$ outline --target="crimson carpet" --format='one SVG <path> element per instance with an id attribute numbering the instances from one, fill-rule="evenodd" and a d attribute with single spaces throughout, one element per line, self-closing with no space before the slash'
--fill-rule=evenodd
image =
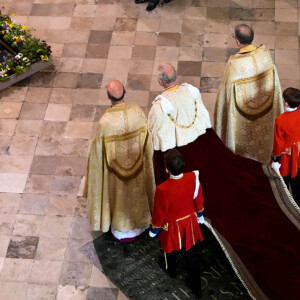
<path id="1" fill-rule="evenodd" d="M 204 198 L 205 216 L 211 220 L 211 227 L 222 245 L 228 257 L 240 278 L 253 298 L 262 299 L 278 299 L 293 300 L 300 299 L 300 214 L 290 201 L 288 196 L 279 177 L 267 167 L 258 162 L 235 155 L 229 150 L 219 138 L 212 128 L 194 142 L 177 149 L 183 154 L 186 164 L 185 171 L 199 170 L 200 181 L 203 187 Z M 163 162 L 163 153 L 156 150 L 154 156 L 156 183 L 158 184 L 167 179 Z"/>

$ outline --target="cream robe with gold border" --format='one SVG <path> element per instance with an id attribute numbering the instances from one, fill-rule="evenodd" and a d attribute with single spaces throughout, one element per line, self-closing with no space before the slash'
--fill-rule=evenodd
<path id="1" fill-rule="evenodd" d="M 239 53 L 230 57 L 218 91 L 214 120 L 214 128 L 217 133 L 230 149 L 237 154 L 246 157 L 265 163 L 269 163 L 273 144 L 273 135 L 274 121 L 277 116 L 283 112 L 283 104 L 280 84 L 277 72 L 270 53 L 268 49 L 263 45 L 257 48 L 251 45 L 247 46 L 250 52 L 243 54 Z"/>
<path id="2" fill-rule="evenodd" d="M 126 232 L 135 229 L 148 227 L 151 221 L 151 215 L 155 186 L 153 168 L 153 149 L 151 141 L 148 134 L 147 120 L 142 110 L 135 104 L 120 103 L 106 110 L 100 121 L 96 135 L 91 147 L 88 165 L 86 185 L 85 192 L 88 200 L 89 214 L 90 222 L 94 230 L 100 230 L 107 233 L 111 224 L 114 229 L 120 232 Z"/>
<path id="3" fill-rule="evenodd" d="M 197 88 L 189 84 L 185 83 L 166 90 L 153 101 L 148 117 L 149 128 L 155 150 L 166 151 L 175 147 L 184 146 L 196 140 L 200 136 L 205 133 L 207 128 L 211 128 L 211 124 L 209 114 L 202 101 L 201 94 Z M 161 96 L 168 102 L 171 109 L 169 115 L 163 107 L 163 100 L 160 98 Z"/>

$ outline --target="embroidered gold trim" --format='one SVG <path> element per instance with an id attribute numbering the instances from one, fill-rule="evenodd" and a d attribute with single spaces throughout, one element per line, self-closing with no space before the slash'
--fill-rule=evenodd
<path id="1" fill-rule="evenodd" d="M 161 228 L 161 226 L 156 226 L 151 223 L 152 228 L 156 229 L 157 228 Z"/>
<path id="2" fill-rule="evenodd" d="M 232 59 L 236 59 L 245 58 L 245 57 L 253 55 L 257 50 L 264 50 L 266 49 L 264 45 L 263 44 L 261 45 L 254 50 L 248 53 L 247 53 L 240 55 L 233 55 L 229 58 Z"/>
<path id="3" fill-rule="evenodd" d="M 240 79 L 233 82 L 235 84 L 239 85 L 252 82 L 257 81 L 259 79 L 268 75 L 272 72 L 273 72 L 273 67 L 257 75 L 247 78 Z"/>
<path id="4" fill-rule="evenodd" d="M 135 107 L 135 103 L 128 103 L 128 104 L 124 102 L 117 104 L 110 108 L 108 108 L 107 107 L 106 112 L 108 112 L 123 111 L 125 109 L 129 110 L 128 109 L 133 107 L 134 105 Z"/>
<path id="5" fill-rule="evenodd" d="M 165 89 L 165 92 L 168 92 L 174 90 L 178 88 L 178 85 L 176 85 L 167 89 Z"/>
<path id="6" fill-rule="evenodd" d="M 143 156 L 144 150 L 146 143 L 148 137 L 147 126 L 144 126 L 132 132 L 126 133 L 119 135 L 115 135 L 103 137 L 105 149 L 105 155 L 106 161 L 108 166 L 112 169 L 118 174 L 126 178 L 134 175 L 141 167 L 143 163 Z M 109 143 L 122 142 L 128 140 L 135 137 L 137 137 L 139 145 L 139 151 L 138 156 L 134 158 L 134 162 L 132 165 L 125 167 L 117 160 L 108 155 L 107 149 L 109 149 Z"/>
<path id="7" fill-rule="evenodd" d="M 165 224 L 163 224 L 161 228 L 166 231 L 168 231 L 168 228 L 169 224 L 167 223 Z"/>
<path id="8" fill-rule="evenodd" d="M 246 46 L 240 49 L 238 53 L 241 54 L 251 52 L 257 49 L 257 47 L 251 44 L 251 45 Z"/>
<path id="9" fill-rule="evenodd" d="M 197 118 L 198 113 L 197 106 L 197 99 L 194 99 L 195 107 L 195 113 L 192 123 L 188 125 L 184 125 L 178 124 L 177 120 L 175 120 L 171 114 L 168 114 L 168 115 L 170 119 L 175 125 L 176 126 L 180 128 L 185 129 L 191 128 L 194 124 Z"/>

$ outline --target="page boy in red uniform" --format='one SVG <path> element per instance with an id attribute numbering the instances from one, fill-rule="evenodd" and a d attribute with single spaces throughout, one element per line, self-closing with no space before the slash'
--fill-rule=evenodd
<path id="1" fill-rule="evenodd" d="M 273 168 L 279 170 L 288 188 L 291 187 L 293 198 L 300 207 L 300 129 L 300 89 L 288 88 L 282 93 L 286 104 L 286 111 L 275 119 L 274 140 L 272 159 L 273 161 Z"/>
<path id="2" fill-rule="evenodd" d="M 166 264 L 166 268 L 171 277 L 176 277 L 176 257 L 177 251 L 183 248 L 185 249 L 185 254 L 188 274 L 187 283 L 198 297 L 202 297 L 201 287 L 200 270 L 198 253 L 195 246 L 198 241 L 203 241 L 203 237 L 197 221 L 204 222 L 203 213 L 203 200 L 202 189 L 198 177 L 199 172 L 197 171 L 183 174 L 184 161 L 180 153 L 176 149 L 168 150 L 165 156 L 165 164 L 170 177 L 167 181 L 157 186 L 155 194 L 151 228 L 149 233 L 153 238 L 160 230 L 160 238 L 161 246 L 165 254 Z"/>

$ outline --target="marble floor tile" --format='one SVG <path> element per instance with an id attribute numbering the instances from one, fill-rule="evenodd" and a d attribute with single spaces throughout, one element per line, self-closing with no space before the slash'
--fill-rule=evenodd
<path id="1" fill-rule="evenodd" d="M 26 136 L 22 135 L 14 135 L 12 139 L 11 145 L 9 150 L 10 154 L 15 155 L 32 155 L 34 152 L 36 147 L 37 141 L 38 140 L 37 137 Z"/>
<path id="2" fill-rule="evenodd" d="M 46 215 L 50 217 L 61 216 L 73 216 L 76 206 L 77 200 L 75 196 L 69 196 L 63 195 L 65 196 L 57 195 L 51 195 L 50 197 L 48 206 L 46 211 Z"/>
<path id="3" fill-rule="evenodd" d="M 54 300 L 56 299 L 57 289 L 57 285 L 55 284 L 46 284 L 48 285 L 42 284 L 37 284 L 29 283 L 26 292 L 26 296 L 25 300 Z"/>
<path id="4" fill-rule="evenodd" d="M 34 283 L 49 284 L 58 284 L 62 267 L 62 261 L 58 261 L 34 260 L 30 275 L 29 282 Z"/>
<path id="5" fill-rule="evenodd" d="M 28 284 L 29 283 L 24 282 L 20 282 L 0 281 L 0 287 L 1 291 L 0 296 L 0 300 L 5 300 L 9 299 L 12 300 L 16 300 L 25 299 L 26 295 L 26 291 Z"/>
<path id="6" fill-rule="evenodd" d="M 26 95 L 25 101 L 29 102 L 40 103 L 48 103 L 49 98 L 51 90 L 51 88 L 33 87 L 29 87 L 28 91 Z"/>
<path id="7" fill-rule="evenodd" d="M 87 244 L 91 239 L 84 239 L 84 240 L 77 238 L 69 238 L 64 259 L 67 261 L 78 262 L 85 262 L 85 263 L 89 262 L 89 261 L 86 256 L 86 255 L 81 252 L 80 249 L 83 245 Z"/>
<path id="8" fill-rule="evenodd" d="M 88 217 L 88 210 L 87 199 L 84 197 L 77 197 L 76 200 L 77 201 L 75 209 L 74 216 L 79 217 Z"/>
<path id="9" fill-rule="evenodd" d="M 15 119 L 0 119 L 0 135 L 13 135 L 14 132 L 17 124 L 17 120 Z"/>
<path id="10" fill-rule="evenodd" d="M 87 121 L 93 121 L 95 117 L 96 113 L 97 107 L 92 105 L 76 104 L 75 103 L 72 107 L 72 109 L 70 119 L 72 121 L 76 120 Z"/>
<path id="11" fill-rule="evenodd" d="M 8 247 L 6 255 L 6 258 L 30 259 L 34 259 L 36 251 L 39 240 L 39 238 L 37 237 L 21 236 L 13 236 L 10 241 Z"/>
<path id="12" fill-rule="evenodd" d="M 38 194 L 49 193 L 51 189 L 52 183 L 53 179 L 54 181 L 54 176 L 50 175 L 30 174 L 28 177 L 28 178 L 25 189 L 25 193 L 36 193 Z"/>
<path id="13" fill-rule="evenodd" d="M 13 85 L 15 86 L 11 86 L 6 89 L 2 90 L 0 93 L 1 99 L 0 97 L 0 102 L 23 102 L 26 96 L 28 89 L 28 87 L 21 87 L 17 86 Z"/>
<path id="14" fill-rule="evenodd" d="M 0 118 L 3 119 L 15 119 L 19 117 L 20 111 L 22 107 L 22 103 L 14 102 L 0 102 Z"/>
<path id="15" fill-rule="evenodd" d="M 67 123 L 65 130 L 64 137 L 71 138 L 84 138 L 89 139 L 91 134 L 93 124 L 91 123 L 93 122 L 75 121 L 71 121 Z"/>
<path id="16" fill-rule="evenodd" d="M 86 44 L 74 43 L 67 43 L 69 44 L 64 44 L 63 52 L 62 53 L 62 57 L 73 58 L 83 58 L 85 55 L 87 46 Z"/>
<path id="17" fill-rule="evenodd" d="M 47 104 L 33 103 L 31 103 L 25 102 L 20 113 L 20 119 L 27 120 L 43 120 L 44 118 L 47 106 Z"/>
<path id="18" fill-rule="evenodd" d="M 11 143 L 12 137 L 12 135 L 1 135 L 0 144 L 0 153 L 3 154 L 9 154 L 9 148 Z"/>
<path id="19" fill-rule="evenodd" d="M 133 49 L 131 58 L 134 60 L 152 60 L 155 58 L 156 48 L 155 46 L 151 45 L 136 45 Z"/>
<path id="20" fill-rule="evenodd" d="M 5 258 L 2 269 L 0 277 L 1 282 L 2 281 L 8 281 L 23 282 L 27 282 L 29 278 L 33 263 L 33 260 L 29 259 L 15 258 Z"/>
<path id="21" fill-rule="evenodd" d="M 178 33 L 160 32 L 158 36 L 157 46 L 170 46 L 179 47 L 181 43 L 181 35 L 182 34 Z"/>
<path id="22" fill-rule="evenodd" d="M 29 136 L 39 136 L 42 126 L 42 120 L 18 120 L 17 125 L 15 132 L 18 136 L 24 135 Z"/>
<path id="23" fill-rule="evenodd" d="M 63 300 L 67 299 L 74 300 L 86 300 L 87 291 L 87 287 L 83 286 L 63 285 L 59 285 L 58 288 L 57 296 L 57 300 Z"/>
<path id="24" fill-rule="evenodd" d="M 80 217 L 74 217 L 72 222 L 70 236 L 71 238 L 78 239 L 91 240 L 91 237 L 90 232 L 92 229 L 89 223 L 89 219 L 88 218 Z"/>
<path id="25" fill-rule="evenodd" d="M 76 262 L 64 261 L 60 280 L 60 284 L 64 285 L 87 286 L 90 280 L 92 267 L 91 263 L 81 262 Z"/>
<path id="26" fill-rule="evenodd" d="M 68 216 L 58 216 L 50 217 L 46 216 L 43 221 L 42 227 L 40 235 L 42 237 L 49 237 L 66 238 L 69 236 L 71 223 L 72 223 L 72 217 Z"/>
<path id="27" fill-rule="evenodd" d="M 178 64 L 178 71 L 177 71 L 179 76 L 199 76 L 201 73 L 202 62 L 185 61 L 179 61 Z"/>
<path id="28" fill-rule="evenodd" d="M 79 88 L 97 89 L 101 88 L 102 78 L 103 80 L 103 74 L 99 73 L 84 73 L 79 75 L 77 86 Z"/>
<path id="29" fill-rule="evenodd" d="M 83 58 L 62 58 L 60 61 L 58 68 L 58 71 L 61 72 L 72 72 L 76 73 L 80 71 L 82 66 Z"/>
<path id="30" fill-rule="evenodd" d="M 38 194 L 23 194 L 20 203 L 19 208 L 19 212 L 20 214 L 39 215 L 45 215 L 46 209 L 48 205 L 48 195 Z"/>
<path id="31" fill-rule="evenodd" d="M 63 73 L 57 73 L 53 85 L 53 87 L 60 88 L 76 88 L 78 83 L 79 74 L 75 73 L 65 72 L 61 72 Z"/>
<path id="32" fill-rule="evenodd" d="M 97 6 L 95 5 L 85 5 L 79 4 L 78 6 L 77 4 L 73 12 L 73 16 L 80 17 L 85 17 L 83 18 L 89 17 L 93 17 L 95 13 Z"/>
<path id="33" fill-rule="evenodd" d="M 74 98 L 75 91 L 74 89 L 66 88 L 53 88 L 51 91 L 49 102 L 52 103 L 62 103 L 60 104 L 72 103 Z"/>
<path id="34" fill-rule="evenodd" d="M 158 36 L 156 32 L 136 32 L 135 37 L 134 44 L 137 45 L 154 46 L 157 44 L 157 40 Z"/>
<path id="35" fill-rule="evenodd" d="M 9 214 L 17 214 L 20 205 L 21 199 L 21 194 L 9 193 L 0 193 L 0 213 Z"/>
<path id="36" fill-rule="evenodd" d="M 72 176 L 85 175 L 87 166 L 87 159 L 82 157 L 61 157 L 60 160 L 59 164 L 56 166 L 56 170 L 55 174 L 58 175 Z"/>
<path id="37" fill-rule="evenodd" d="M 113 30 L 116 31 L 135 31 L 137 26 L 137 19 L 123 18 L 116 18 L 116 20 L 114 24 Z"/>
<path id="38" fill-rule="evenodd" d="M 35 257 L 35 260 L 50 261 L 63 261 L 64 259 L 65 254 L 67 245 L 67 238 L 62 238 L 47 236 L 43 237 L 40 237 L 38 246 Z"/>
<path id="39" fill-rule="evenodd" d="M 152 77 L 148 75 L 134 74 L 128 74 L 128 78 L 126 87 L 127 89 L 136 90 L 150 90 L 151 78 Z"/>
<path id="40" fill-rule="evenodd" d="M 44 119 L 48 121 L 68 121 L 70 117 L 72 106 L 71 104 L 59 104 L 49 103 L 45 114 L 45 118 Z"/>
<path id="41" fill-rule="evenodd" d="M 106 64 L 106 59 L 98 59 L 88 58 L 84 58 L 81 67 L 81 72 L 84 73 L 104 73 Z"/>
<path id="42" fill-rule="evenodd" d="M 11 237 L 12 236 L 8 235 L 1 234 L 0 237 L 0 259 L 2 258 L 0 270 L 0 274 L 1 272 L 1 271 L 3 263 L 3 258 L 7 257 L 6 256 L 7 251 L 9 243 L 10 243 Z"/>
<path id="43" fill-rule="evenodd" d="M 107 59 L 109 51 L 109 45 L 93 44 L 88 44 L 86 48 L 86 52 L 84 57 L 87 58 L 105 59 Z"/>
<path id="44" fill-rule="evenodd" d="M 23 193 L 28 175 L 29 174 L 22 174 L 4 173 L 0 173 L 0 192 L 13 193 Z"/>
<path id="45" fill-rule="evenodd" d="M 112 35 L 111 45 L 118 46 L 132 46 L 134 42 L 135 32 L 127 31 L 114 31 Z"/>
<path id="46" fill-rule="evenodd" d="M 42 230 L 42 226 L 44 219 L 44 217 L 40 215 L 34 215 L 18 214 L 14 223 L 13 231 L 13 235 L 39 237 L 41 234 Z"/>
<path id="47" fill-rule="evenodd" d="M 30 79 L 30 86 L 41 87 L 52 87 L 55 76 L 55 74 L 50 72 L 41 72 L 33 75 L 32 76 Z"/>

